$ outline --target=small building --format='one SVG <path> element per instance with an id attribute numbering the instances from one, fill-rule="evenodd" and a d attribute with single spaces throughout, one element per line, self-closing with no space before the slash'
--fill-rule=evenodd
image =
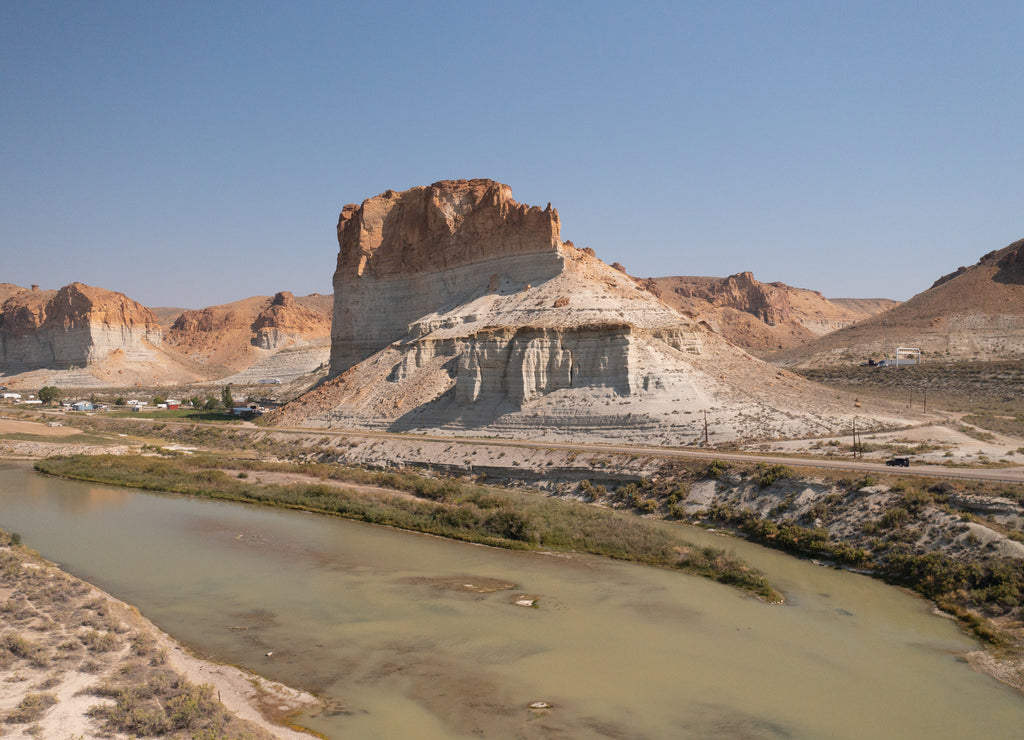
<path id="1" fill-rule="evenodd" d="M 74 402 L 71 407 L 73 411 L 89 411 L 93 410 L 93 405 L 91 402 L 82 400 Z"/>
<path id="2" fill-rule="evenodd" d="M 19 393 L 13 392 L 4 392 L 2 395 L 3 400 L 12 400 L 16 401 L 20 400 L 23 396 Z"/>
<path id="3" fill-rule="evenodd" d="M 180 400 L 172 399 L 167 399 L 166 404 L 166 408 L 170 410 L 175 410 L 180 408 L 181 402 Z"/>

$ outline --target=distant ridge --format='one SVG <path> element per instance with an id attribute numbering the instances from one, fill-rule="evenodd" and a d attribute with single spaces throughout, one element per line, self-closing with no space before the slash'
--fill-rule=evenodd
<path id="1" fill-rule="evenodd" d="M 751 272 L 742 272 L 725 278 L 685 276 L 651 278 L 640 282 L 655 287 L 663 300 L 686 315 L 705 321 L 731 342 L 758 355 L 805 344 L 820 336 L 860 321 L 898 304 L 890 299 L 827 299 L 818 291 L 796 288 L 780 282 L 764 283 L 756 280 Z"/>
<path id="2" fill-rule="evenodd" d="M 932 287 L 895 307 L 857 324 L 821 338 L 801 347 L 771 355 L 772 361 L 784 366 L 812 366 L 865 362 L 869 357 L 880 361 L 887 352 L 890 357 L 897 346 L 920 347 L 926 361 L 1014 360 L 1024 358 L 1024 238 L 1003 248 L 986 254 L 974 265 L 960 268 L 937 279 Z"/>
<path id="3" fill-rule="evenodd" d="M 332 297 L 314 294 L 297 298 L 285 290 L 273 296 L 256 296 L 225 304 L 181 312 L 165 335 L 165 344 L 191 360 L 218 371 L 220 377 L 235 374 L 264 359 L 268 354 L 289 348 L 306 347 L 320 349 L 307 361 L 311 366 L 302 373 L 310 371 L 326 361 L 329 353 Z"/>
<path id="4" fill-rule="evenodd" d="M 252 369 L 252 383 L 268 374 L 285 380 L 305 376 L 326 365 L 329 354 L 331 296 L 313 295 L 297 298 L 285 290 L 272 297 L 257 297 L 198 311 L 162 308 L 158 314 L 121 293 L 76 282 L 57 290 L 28 289 L 0 282 L 0 374 L 9 382 L 85 387 L 155 385 L 212 381 Z"/>

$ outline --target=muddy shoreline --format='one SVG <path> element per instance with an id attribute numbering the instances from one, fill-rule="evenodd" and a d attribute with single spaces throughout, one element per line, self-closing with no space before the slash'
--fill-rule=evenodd
<path id="1" fill-rule="evenodd" d="M 167 712 L 169 731 L 160 736 L 185 738 L 198 731 L 245 733 L 247 737 L 308 740 L 312 735 L 284 725 L 290 716 L 304 709 L 322 706 L 323 702 L 314 696 L 232 666 L 201 659 L 157 627 L 133 607 L 60 569 L 5 533 L 0 533 L 0 559 L 4 563 L 0 594 L 0 669 L 6 678 L 0 685 L 0 716 L 4 721 L 4 736 L 94 738 L 131 736 L 111 722 L 105 712 L 114 713 L 128 694 L 145 695 L 157 684 L 168 687 L 169 702 L 158 697 L 137 711 Z M 199 702 L 205 709 L 192 717 L 173 717 L 174 691 L 191 690 L 197 697 L 206 685 L 209 702 Z"/>

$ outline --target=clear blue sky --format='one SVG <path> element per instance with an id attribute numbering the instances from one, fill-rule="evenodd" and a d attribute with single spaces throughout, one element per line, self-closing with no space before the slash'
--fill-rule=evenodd
<path id="1" fill-rule="evenodd" d="M 337 247 L 334 228 L 341 206 L 384 192 L 459 177 L 488 177 L 508 183 L 519 202 L 559 208 L 565 238 L 638 275 L 725 275 L 749 269 L 760 279 L 822 290 L 828 297 L 908 297 L 928 287 L 935 278 L 1024 236 L 1024 2 L 717 1 L 649 3 L 569 2 L 54 2 L 7 0 L 0 13 L 0 281 L 54 288 L 76 280 L 122 292 L 149 306 L 200 307 L 258 294 L 330 292 Z"/>

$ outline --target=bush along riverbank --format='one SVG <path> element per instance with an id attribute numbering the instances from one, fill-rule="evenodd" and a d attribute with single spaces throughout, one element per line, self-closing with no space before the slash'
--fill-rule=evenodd
<path id="1" fill-rule="evenodd" d="M 215 455 L 161 456 L 74 455 L 47 458 L 36 462 L 36 469 L 47 474 L 143 489 L 278 506 L 338 516 L 465 541 L 514 549 L 540 549 L 582 552 L 649 565 L 677 569 L 741 588 L 768 602 L 783 600 L 761 573 L 720 549 L 691 545 L 682 534 L 662 524 L 619 512 L 575 502 L 451 478 L 435 478 L 407 471 L 369 471 L 334 465 L 299 465 L 233 460 Z M 290 480 L 287 475 L 303 477 L 301 481 Z"/>
<path id="2" fill-rule="evenodd" d="M 575 490 L 590 500 L 643 514 L 732 529 L 759 543 L 791 553 L 862 571 L 922 594 L 959 621 L 964 629 L 989 645 L 988 663 L 984 669 L 1024 692 L 1024 490 L 1013 484 L 939 480 L 897 475 L 858 478 L 784 466 L 690 461 L 666 463 L 651 477 L 616 486 L 603 486 L 584 481 Z"/>
<path id="3" fill-rule="evenodd" d="M 41 738 L 119 737 L 204 738 L 235 738 L 247 740 L 310 737 L 269 722 L 260 710 L 275 708 L 276 719 L 304 706 L 321 704 L 313 697 L 227 666 L 219 666 L 192 658 L 136 610 L 57 568 L 23 545 L 17 535 L 0 531 L 0 665 L 6 676 L 0 688 L 0 734 Z"/>
<path id="4" fill-rule="evenodd" d="M 102 463 L 102 458 L 62 458 L 43 461 L 38 469 L 103 482 L 298 507 L 503 547 L 577 550 L 686 570 L 740 586 L 768 600 L 778 598 L 761 577 L 722 553 L 648 534 L 637 522 L 665 519 L 731 529 L 770 547 L 865 572 L 922 594 L 989 645 L 983 669 L 1024 692 L 1024 488 L 1014 484 L 940 480 L 894 474 L 860 477 L 788 466 L 682 460 L 552 451 L 546 464 L 542 452 L 529 451 L 529 465 L 503 467 L 503 480 L 544 486 L 547 496 L 474 483 L 483 476 L 442 477 L 406 470 L 370 470 L 345 464 L 354 455 L 383 454 L 385 462 L 398 454 L 377 441 L 330 445 L 320 436 L 278 450 L 297 459 L 296 463 L 235 459 L 229 453 L 181 458 L 130 458 Z M 306 485 L 355 489 L 348 494 L 269 490 L 270 473 L 307 475 Z M 418 454 L 430 444 L 412 439 L 405 444 Z M 548 508 L 561 498 L 563 505 L 598 504 L 574 509 Z M 180 461 L 151 471 L 149 460 Z M 385 487 L 390 493 L 367 491 L 367 486 Z M 193 481 L 206 477 L 205 493 Z M 266 480 L 256 489 L 248 488 L 258 477 Z M 176 470 L 190 471 L 179 482 Z"/>

